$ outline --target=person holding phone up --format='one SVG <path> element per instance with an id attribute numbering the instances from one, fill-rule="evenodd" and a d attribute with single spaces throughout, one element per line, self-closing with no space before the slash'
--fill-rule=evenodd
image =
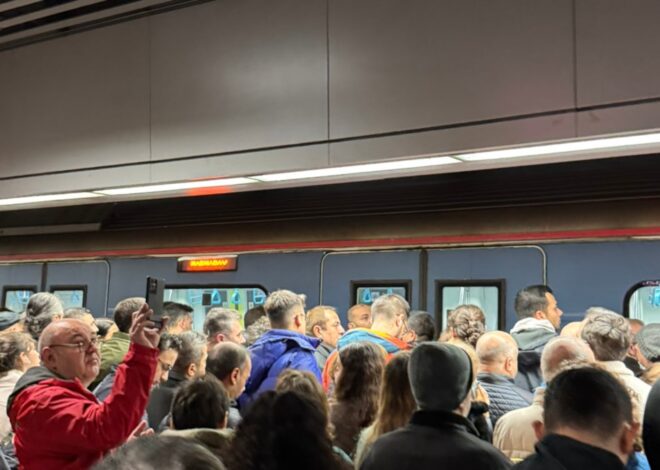
<path id="1" fill-rule="evenodd" d="M 97 340 L 87 325 L 79 320 L 69 319 L 53 322 L 43 332 L 39 342 L 39 352 L 42 365 L 28 370 L 18 382 L 8 401 L 8 414 L 15 433 L 14 442 L 21 467 L 26 470 L 51 468 L 72 469 L 87 469 L 111 450 L 121 445 L 143 425 L 140 421 L 146 407 L 159 353 L 158 347 L 162 326 L 157 329 L 150 318 L 153 313 L 145 303 L 134 315 L 129 333 L 130 345 L 128 353 L 118 368 L 111 395 L 101 404 L 87 388 L 98 374 L 100 361 Z"/>

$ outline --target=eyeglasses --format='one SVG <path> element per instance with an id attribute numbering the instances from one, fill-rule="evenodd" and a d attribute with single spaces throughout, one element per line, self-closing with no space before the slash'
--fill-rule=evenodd
<path id="1" fill-rule="evenodd" d="M 63 347 L 73 349 L 78 349 L 79 352 L 86 352 L 92 347 L 96 348 L 99 343 L 98 337 L 93 337 L 89 340 L 84 341 L 80 341 L 73 343 L 69 343 L 53 344 L 48 347 Z"/>

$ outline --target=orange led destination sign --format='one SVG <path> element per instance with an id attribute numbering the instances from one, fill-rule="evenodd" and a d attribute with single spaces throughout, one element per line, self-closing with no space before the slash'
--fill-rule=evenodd
<path id="1" fill-rule="evenodd" d="M 190 257 L 182 257 L 177 260 L 177 272 L 208 272 L 231 271 L 235 271 L 237 268 L 237 255 L 227 255 L 225 256 Z"/>

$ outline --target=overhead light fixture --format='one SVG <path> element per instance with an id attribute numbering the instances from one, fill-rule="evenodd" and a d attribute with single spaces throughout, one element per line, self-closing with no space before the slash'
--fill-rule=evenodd
<path id="1" fill-rule="evenodd" d="M 459 161 L 451 157 L 444 156 L 440 157 L 423 158 L 357 165 L 298 171 L 252 176 L 251 178 L 264 182 L 275 182 L 340 176 L 369 173 L 388 171 L 412 169 L 444 165 L 459 163 Z"/>
<path id="2" fill-rule="evenodd" d="M 72 193 L 51 194 L 41 195 L 29 196 L 0 199 L 0 206 L 22 205 L 27 204 L 47 202 L 81 199 L 94 198 L 101 196 L 92 192 L 74 192 Z"/>
<path id="3" fill-rule="evenodd" d="M 139 194 L 176 191 L 192 189 L 233 186 L 249 184 L 258 182 L 250 178 L 241 177 L 239 178 L 230 178 L 184 182 L 176 183 L 160 184 L 106 189 L 96 190 L 94 191 L 100 195 L 117 196 Z"/>
<path id="4" fill-rule="evenodd" d="M 512 148 L 478 152 L 455 155 L 455 158 L 465 161 L 483 161 L 501 159 L 529 157 L 560 154 L 584 152 L 598 150 L 611 150 L 619 148 L 627 148 L 655 144 L 660 144 L 660 133 L 651 133 L 649 134 L 644 134 L 583 140 L 577 141 Z"/>

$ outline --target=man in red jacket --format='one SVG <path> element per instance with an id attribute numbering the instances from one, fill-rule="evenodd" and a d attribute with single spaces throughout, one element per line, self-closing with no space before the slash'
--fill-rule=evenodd
<path id="1" fill-rule="evenodd" d="M 156 365 L 160 332 L 149 319 L 152 312 L 145 303 L 139 311 L 133 314 L 133 322 L 129 333 L 131 342 L 128 353 L 118 368 L 111 395 L 101 404 L 87 388 L 99 372 L 100 359 L 96 339 L 87 325 L 77 320 L 69 319 L 52 323 L 43 332 L 39 342 L 39 348 L 42 366 L 29 369 L 17 384 L 8 402 L 8 413 L 15 433 L 14 444 L 22 469 L 88 469 L 106 453 L 125 442 L 138 425 L 146 407 Z"/>

